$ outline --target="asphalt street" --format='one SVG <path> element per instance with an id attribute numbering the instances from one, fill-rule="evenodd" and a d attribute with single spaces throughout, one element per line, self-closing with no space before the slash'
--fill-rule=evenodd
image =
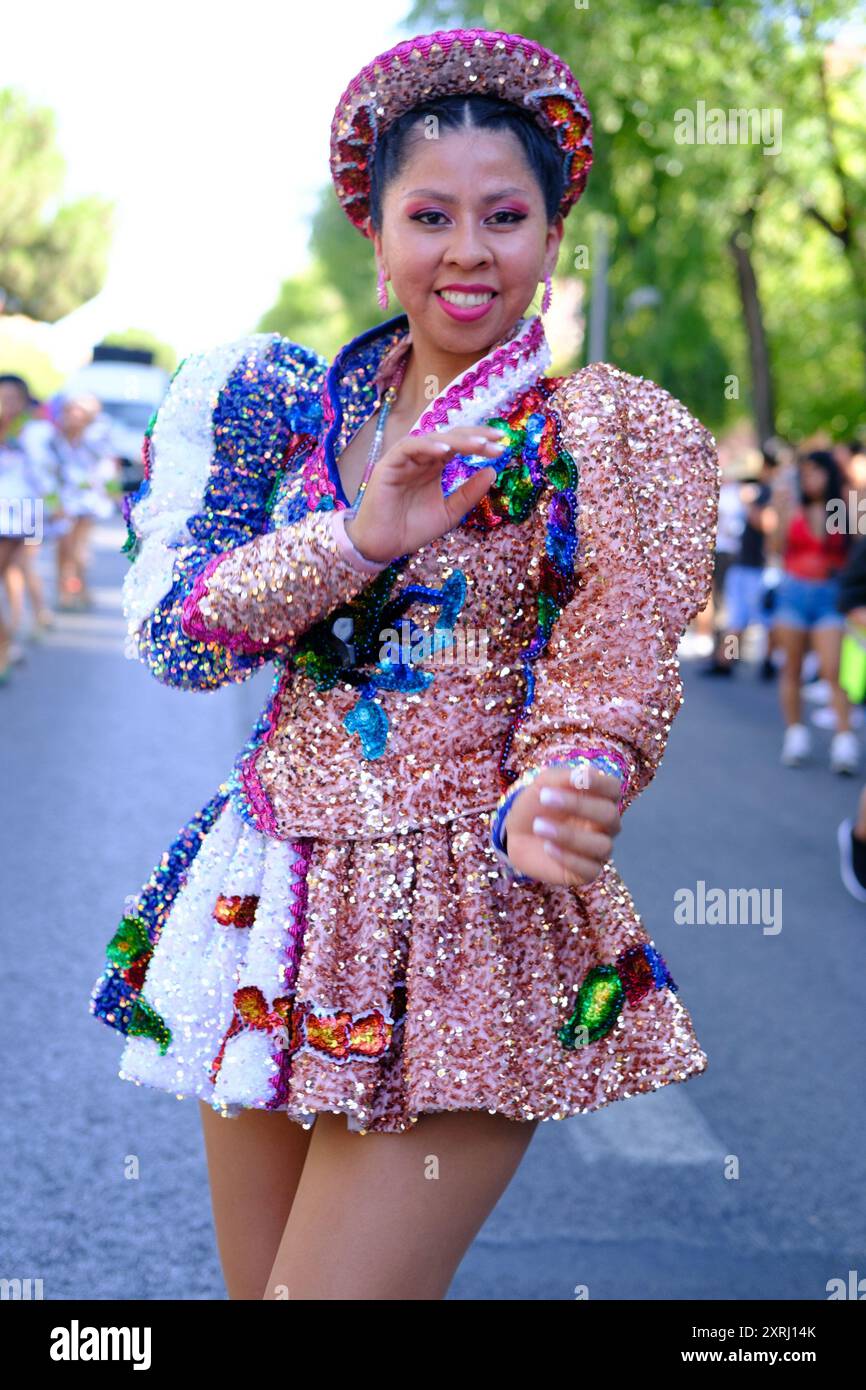
<path id="1" fill-rule="evenodd" d="M 686 694 L 658 778 L 627 814 L 614 856 L 652 938 L 668 963 L 710 1062 L 704 1075 L 584 1115 L 540 1125 L 523 1165 L 462 1264 L 449 1296 L 461 1300 L 630 1299 L 825 1299 L 828 1279 L 866 1276 L 863 1045 L 866 909 L 849 898 L 837 876 L 836 826 L 855 807 L 860 780 L 831 775 L 825 763 L 830 734 L 817 732 L 814 765 L 795 770 L 782 767 L 776 690 L 744 666 L 732 680 L 707 681 L 683 658 Z M 198 1105 L 116 1078 L 122 1039 L 88 1014 L 89 994 L 129 894 L 136 891 L 184 821 L 213 794 L 248 735 L 271 682 L 268 667 L 245 685 L 205 695 L 167 690 L 124 655 L 120 584 L 127 567 L 120 525 L 98 531 L 93 556 L 94 613 L 58 615 L 56 630 L 41 644 L 24 643 L 29 656 L 0 694 L 4 796 L 2 1036 L 2 1277 L 42 1278 L 45 1298 L 208 1299 L 225 1297 L 214 1239 Z M 707 889 L 763 888 L 781 908 L 781 931 L 762 923 L 678 924 L 675 894 L 702 881 Z M 38 556 L 52 592 L 52 551 L 46 545 Z M 127 1155 L 139 1156 L 139 1180 L 123 1176 Z"/>

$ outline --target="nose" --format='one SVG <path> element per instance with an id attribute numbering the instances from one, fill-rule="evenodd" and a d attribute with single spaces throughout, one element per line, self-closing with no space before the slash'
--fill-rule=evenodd
<path id="1" fill-rule="evenodd" d="M 474 216 L 468 213 L 466 216 L 458 216 L 448 239 L 448 245 L 443 259 L 447 262 L 467 267 L 488 263 L 494 259 L 483 227 L 479 226 Z"/>

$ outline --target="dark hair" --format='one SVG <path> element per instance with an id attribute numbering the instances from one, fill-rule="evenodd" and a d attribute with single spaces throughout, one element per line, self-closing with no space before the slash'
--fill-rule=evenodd
<path id="1" fill-rule="evenodd" d="M 800 458 L 800 463 L 809 461 L 824 471 L 825 477 L 825 485 L 823 501 L 825 505 L 833 499 L 841 498 L 843 482 L 842 472 L 832 454 L 826 450 L 813 450 Z M 805 493 L 800 476 L 799 483 L 800 500 L 804 506 L 814 500 Z"/>
<path id="2" fill-rule="evenodd" d="M 556 217 L 565 187 L 563 156 L 553 138 L 544 133 L 529 113 L 512 102 L 484 94 L 470 95 L 453 94 L 416 105 L 390 125 L 377 144 L 370 174 L 370 217 L 373 230 L 382 232 L 382 205 L 386 188 L 405 166 L 407 152 L 407 137 L 419 120 L 428 115 L 436 116 L 441 129 L 471 128 L 510 129 L 520 141 L 528 163 L 536 178 L 542 193 L 549 223 Z"/>
<path id="3" fill-rule="evenodd" d="M 0 375 L 0 384 L 8 384 L 16 386 L 22 392 L 30 406 L 34 406 L 39 404 L 38 400 L 33 396 L 25 379 L 19 375 L 11 373 L 4 373 Z"/>

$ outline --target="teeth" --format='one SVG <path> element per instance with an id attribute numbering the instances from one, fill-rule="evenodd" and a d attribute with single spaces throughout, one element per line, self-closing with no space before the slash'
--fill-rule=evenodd
<path id="1" fill-rule="evenodd" d="M 447 290 L 439 291 L 442 298 L 453 304 L 464 307 L 470 307 L 479 305 L 489 302 L 493 296 L 493 291 L 468 293 Z"/>

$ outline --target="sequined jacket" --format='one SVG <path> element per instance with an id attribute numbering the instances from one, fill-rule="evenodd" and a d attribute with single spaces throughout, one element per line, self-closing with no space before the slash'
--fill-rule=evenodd
<path id="1" fill-rule="evenodd" d="M 504 420 L 510 439 L 491 490 L 447 535 L 383 567 L 360 557 L 343 529 L 347 505 L 335 460 L 377 404 L 376 369 L 408 332 L 403 314 L 354 338 L 332 363 L 278 334 L 258 334 L 184 360 L 144 441 L 144 482 L 127 507 L 129 569 L 122 592 L 131 636 L 125 653 L 143 660 L 158 680 L 179 689 L 205 691 L 244 680 L 265 663 L 273 663 L 274 680 L 264 708 L 227 781 L 240 816 L 273 838 L 381 837 L 488 810 L 497 851 L 507 866 L 497 828 L 517 789 L 554 760 L 611 757 L 623 774 L 623 810 L 654 777 L 683 694 L 676 655 L 679 638 L 710 593 L 720 478 L 715 440 L 681 403 L 653 382 L 599 362 L 560 378 L 544 374 L 551 358 L 540 319 L 530 318 L 430 402 L 412 432 Z M 453 460 L 442 479 L 448 491 L 483 460 Z"/>

